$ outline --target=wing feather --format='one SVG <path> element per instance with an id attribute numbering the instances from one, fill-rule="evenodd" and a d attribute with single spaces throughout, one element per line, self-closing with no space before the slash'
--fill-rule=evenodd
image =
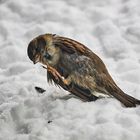
<path id="1" fill-rule="evenodd" d="M 76 52 L 77 53 L 80 55 L 83 55 L 89 58 L 90 58 L 91 61 L 94 65 L 96 70 L 96 72 L 97 70 L 99 75 L 102 74 L 106 75 L 108 78 L 110 80 L 115 84 L 114 80 L 111 77 L 105 65 L 101 59 L 94 53 L 88 48 L 84 45 L 79 42 L 65 37 L 55 36 L 54 37 L 54 44 L 59 47 L 66 53 L 72 54 Z"/>
<path id="2" fill-rule="evenodd" d="M 98 99 L 98 97 L 97 97 L 92 94 L 91 94 L 90 90 L 79 86 L 73 83 L 72 82 L 69 86 L 65 85 L 61 79 L 58 80 L 56 79 L 55 78 L 52 74 L 51 72 L 47 72 L 47 76 L 48 82 L 52 82 L 50 83 L 54 82 L 54 84 L 61 87 L 67 91 L 68 91 L 78 97 L 84 101 L 94 101 Z"/>

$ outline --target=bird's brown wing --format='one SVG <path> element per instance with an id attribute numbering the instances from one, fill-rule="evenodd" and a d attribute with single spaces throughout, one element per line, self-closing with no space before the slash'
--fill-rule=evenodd
<path id="1" fill-rule="evenodd" d="M 51 71 L 47 71 L 47 78 L 48 82 L 52 82 L 50 83 L 54 82 L 54 84 L 61 87 L 67 91 L 68 91 L 78 97 L 84 101 L 94 101 L 98 99 L 99 98 L 91 94 L 90 90 L 79 86 L 79 85 L 74 84 L 76 83 L 71 83 L 70 85 L 66 85 L 62 80 L 61 78 L 57 79 L 59 78 L 56 79 L 56 78 Z"/>
<path id="2" fill-rule="evenodd" d="M 64 53 L 68 53 L 68 55 L 70 55 L 74 53 L 76 53 L 80 55 L 83 55 L 89 58 L 90 58 L 90 62 L 94 64 L 94 68 L 95 68 L 97 72 L 97 76 L 100 75 L 104 75 L 111 81 L 115 84 L 115 83 L 109 74 L 102 60 L 94 53 L 88 48 L 84 45 L 74 40 L 64 37 L 55 36 L 54 39 L 54 45 L 56 45 L 56 46 L 61 48 L 62 51 L 64 51 Z M 98 92 L 102 92 L 105 93 L 105 91 L 101 89 L 98 88 L 97 90 Z M 102 83 L 101 79 L 103 78 L 99 78 L 98 84 L 101 80 Z M 77 88 L 83 90 L 81 88 L 81 87 L 79 87 Z M 77 87 L 77 86 L 75 87 L 76 89 Z"/>
<path id="3" fill-rule="evenodd" d="M 75 52 L 75 51 L 81 53 L 82 54 L 87 50 L 85 49 L 89 49 L 82 44 L 76 41 L 65 37 L 55 36 L 54 37 L 53 41 L 55 45 L 61 47 L 61 49 L 65 51 L 66 52 L 70 53 L 71 54 Z"/>
<path id="4" fill-rule="evenodd" d="M 100 74 L 105 73 L 103 74 L 107 75 L 110 80 L 115 84 L 114 80 L 113 80 L 108 72 L 108 70 L 107 70 L 105 65 L 101 59 L 94 53 L 88 48 L 84 45 L 77 41 L 73 40 L 69 38 L 57 36 L 54 36 L 54 45 L 55 45 L 61 48 L 63 51 L 68 53 L 71 54 L 76 52 L 77 53 L 80 55 L 85 55 L 83 56 L 89 57 L 94 64 L 95 68 L 98 72 Z"/>

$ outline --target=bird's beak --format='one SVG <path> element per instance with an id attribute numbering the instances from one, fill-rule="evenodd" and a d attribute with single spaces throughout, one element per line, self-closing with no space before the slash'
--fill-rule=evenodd
<path id="1" fill-rule="evenodd" d="M 33 61 L 34 64 L 38 63 L 40 61 L 40 57 L 37 55 L 36 55 L 34 60 Z"/>

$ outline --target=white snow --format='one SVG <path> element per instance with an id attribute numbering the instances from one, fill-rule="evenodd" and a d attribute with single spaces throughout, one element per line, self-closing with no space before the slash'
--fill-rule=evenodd
<path id="1" fill-rule="evenodd" d="M 108 99 L 101 99 L 94 102 L 83 102 L 76 98 L 65 99 L 68 93 L 65 91 L 54 86 L 48 84 L 46 78 L 46 71 L 39 65 L 33 65 L 27 55 L 27 47 L 30 40 L 40 34 L 47 33 L 53 33 L 72 38 L 81 42 L 91 49 L 102 58 L 111 74 L 118 85 L 128 94 L 140 99 L 140 7 L 140 0 L 65 0 L 0 0 L 0 140 L 84 140 L 140 140 L 140 106 L 133 108 L 124 108 L 121 103 L 112 98 Z M 44 94 L 38 94 L 33 87 L 39 86 L 47 90 Z M 47 121 L 53 121 L 50 123 Z"/>

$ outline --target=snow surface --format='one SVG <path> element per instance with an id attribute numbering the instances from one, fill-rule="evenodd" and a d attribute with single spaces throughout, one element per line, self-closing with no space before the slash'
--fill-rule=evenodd
<path id="1" fill-rule="evenodd" d="M 121 103 L 114 99 L 101 99 L 95 102 L 83 102 L 78 99 L 72 98 L 68 99 L 64 99 L 68 93 L 63 90 L 47 84 L 46 77 L 46 71 L 39 66 L 41 65 L 33 65 L 27 55 L 27 47 L 30 40 L 40 34 L 47 33 L 53 33 L 75 39 L 85 44 L 102 58 L 117 84 L 127 93 L 135 97 L 140 99 L 140 15 L 140 0 L 65 0 L 0 0 L 0 140 L 84 140 L 140 140 L 140 107 L 132 108 L 126 108 L 121 105 Z M 43 94 L 39 94 L 35 91 L 34 86 L 39 86 L 48 90 Z M 50 123 L 47 121 L 53 121 Z"/>

